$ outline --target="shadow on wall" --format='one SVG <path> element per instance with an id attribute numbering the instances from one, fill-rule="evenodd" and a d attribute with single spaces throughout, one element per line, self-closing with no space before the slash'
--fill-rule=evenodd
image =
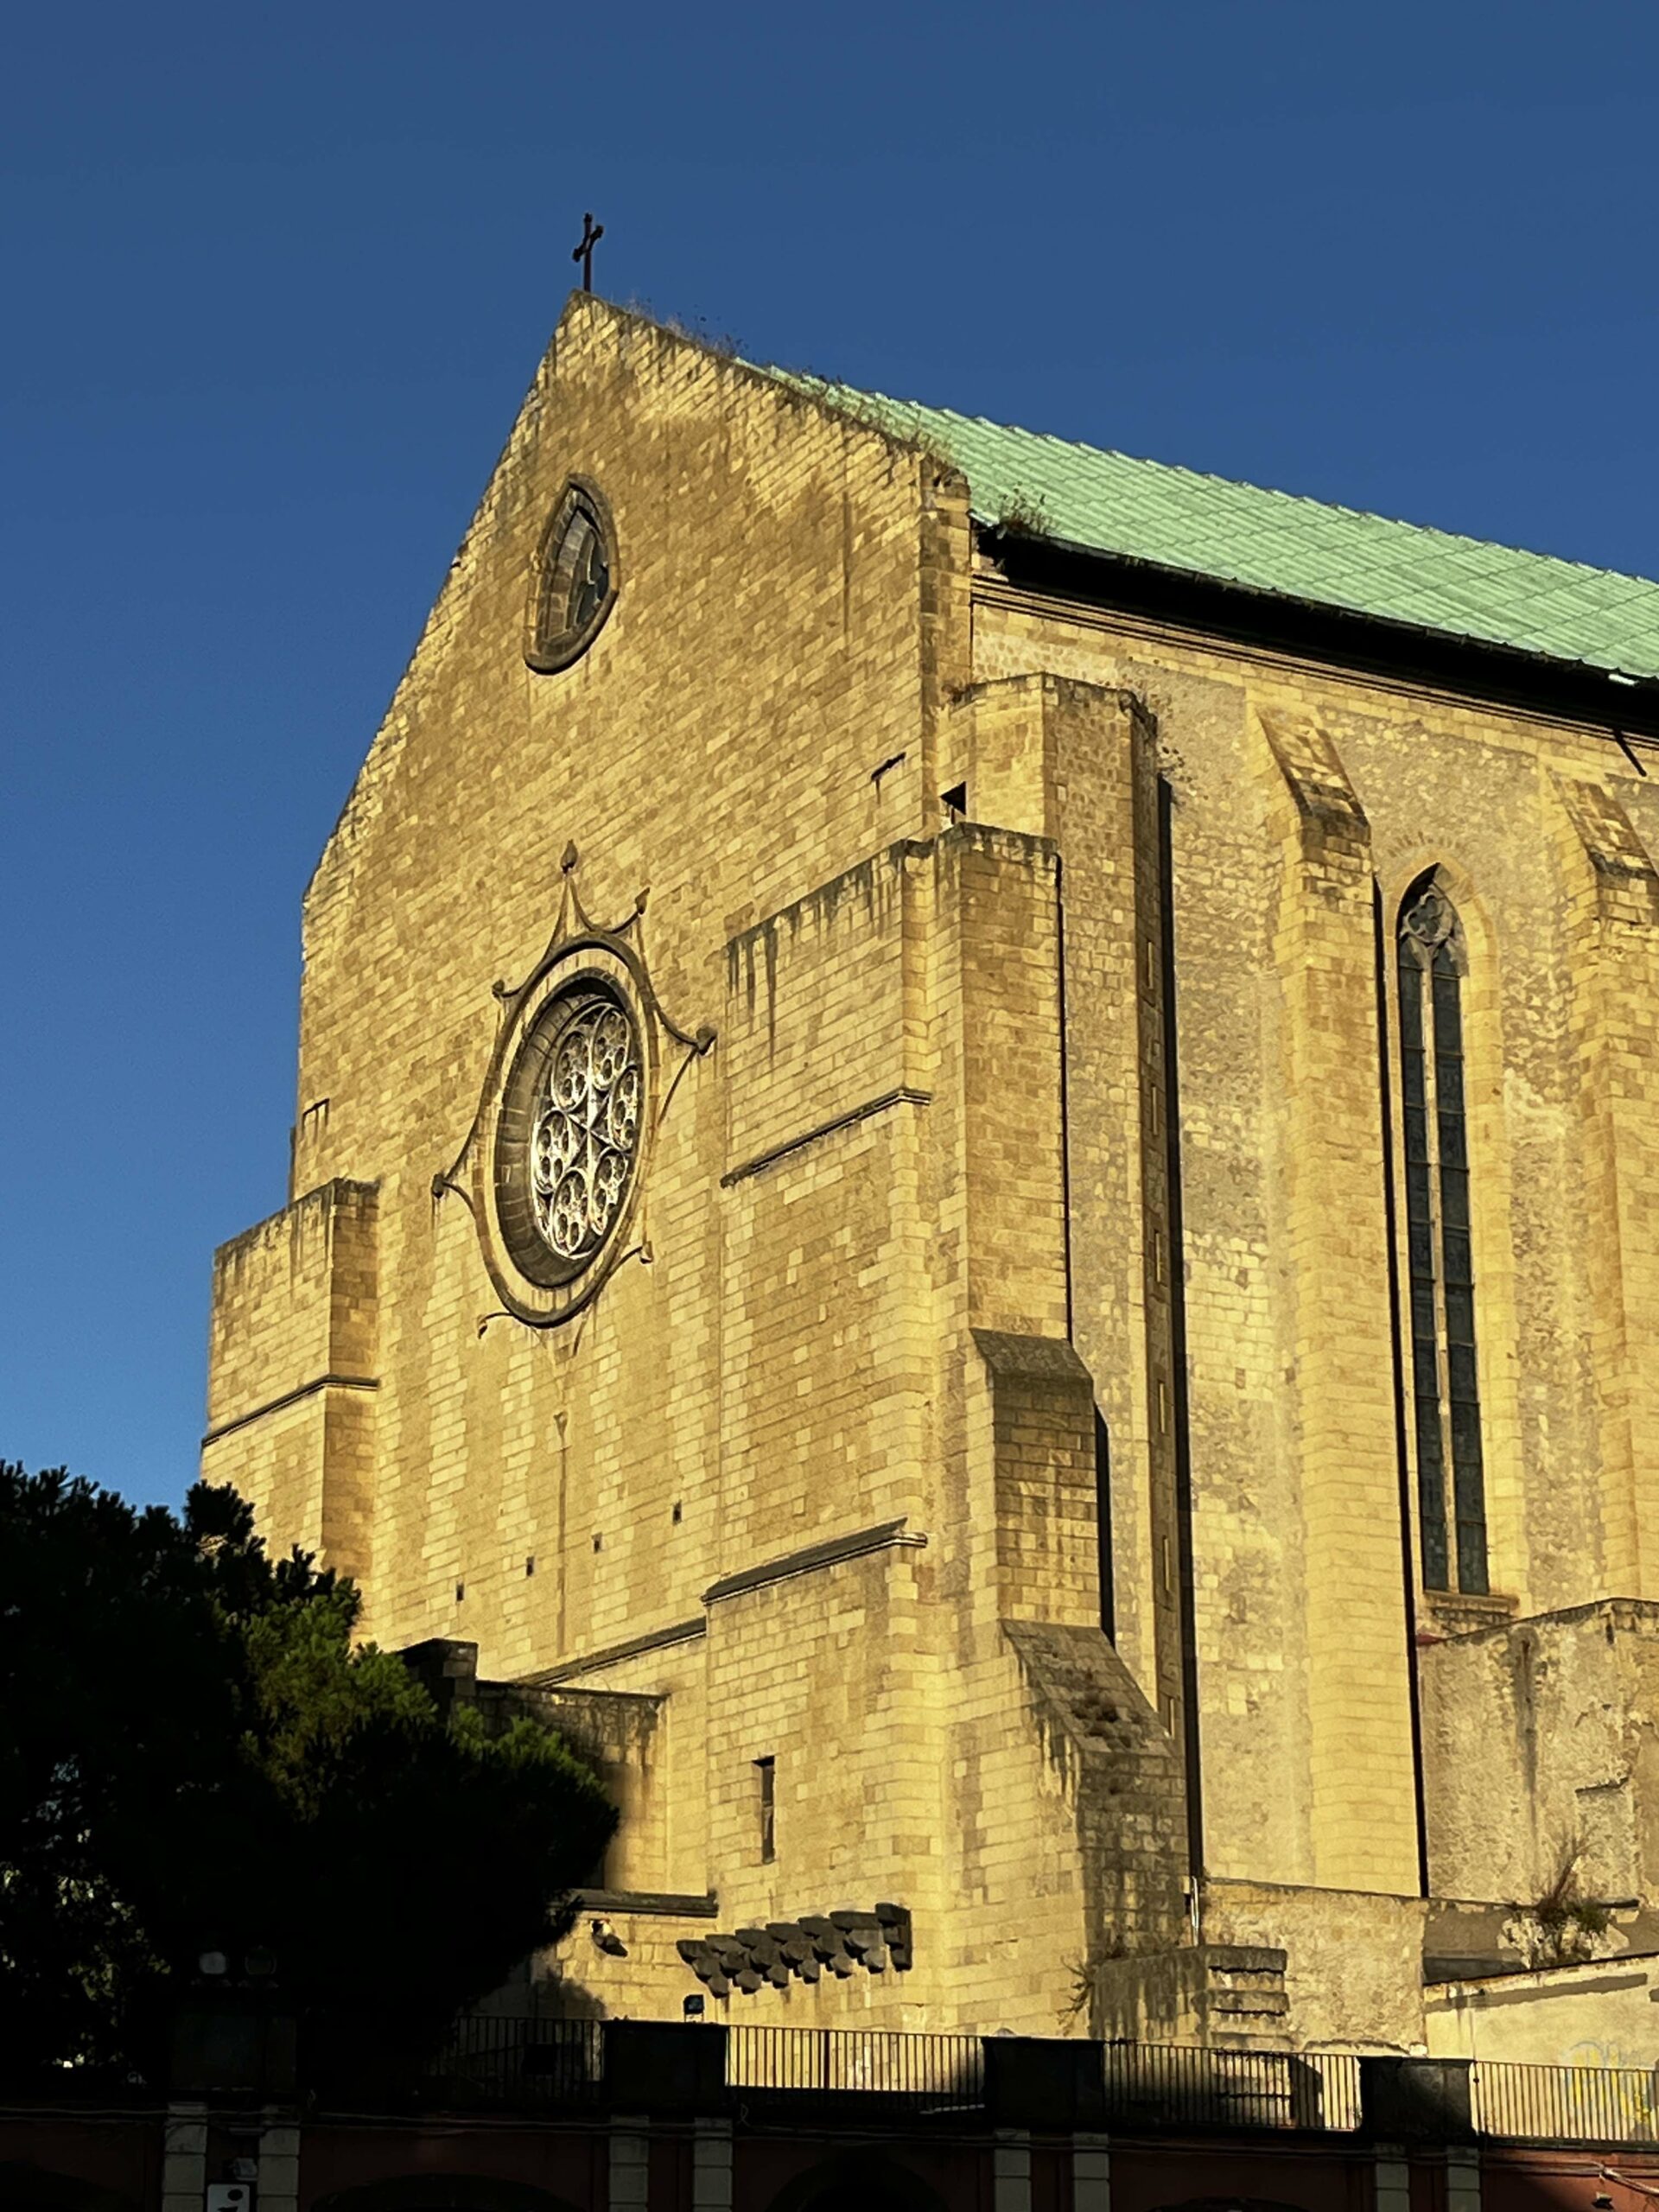
<path id="1" fill-rule="evenodd" d="M 139 2212 L 139 2206 L 130 2198 L 86 2180 L 22 2161 L 0 2161 L 0 2204 L 8 2212 Z"/>
<path id="2" fill-rule="evenodd" d="M 1303 2212 L 1303 2208 L 1290 2205 L 1281 2201 L 1227 2195 L 1185 2201 L 1179 2204 L 1155 2208 L 1155 2212 Z"/>
<path id="3" fill-rule="evenodd" d="M 575 1979 L 558 1974 L 532 1985 L 535 2010 L 538 2017 L 549 2019 L 596 2021 L 609 2018 L 608 2008 L 601 1998 Z M 593 1916 L 584 1914 L 583 1918 L 592 1921 Z"/>
<path id="4" fill-rule="evenodd" d="M 578 2212 L 569 2201 L 530 2185 L 484 2176 L 432 2174 L 392 2177 L 343 2190 L 317 2200 L 311 2212 Z"/>
<path id="5" fill-rule="evenodd" d="M 773 2200 L 767 2212 L 947 2212 L 942 2199 L 914 2174 L 895 2160 L 873 2153 L 854 2153 L 829 2161 L 795 2178 Z"/>

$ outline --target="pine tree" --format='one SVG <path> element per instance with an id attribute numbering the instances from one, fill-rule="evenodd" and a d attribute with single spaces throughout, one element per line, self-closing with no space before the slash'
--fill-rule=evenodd
<path id="1" fill-rule="evenodd" d="M 181 1517 L 130 1503 L 59 1469 L 34 1476 L 0 1462 L 0 2070 L 12 2077 L 68 2068 L 161 2077 L 168 2020 L 207 1951 L 263 1958 L 316 2067 L 337 2071 L 357 2056 L 380 2075 L 435 2044 L 455 2013 L 499 1986 L 524 1955 L 557 1939 L 575 1917 L 569 1891 L 594 1866 L 616 1819 L 593 1775 L 546 1730 L 524 1719 L 492 1734 L 471 1709 L 445 1718 L 397 1656 L 353 1643 L 359 1594 L 301 1551 L 274 1560 L 254 1534 L 251 1510 L 231 1490 L 196 1484 Z"/>

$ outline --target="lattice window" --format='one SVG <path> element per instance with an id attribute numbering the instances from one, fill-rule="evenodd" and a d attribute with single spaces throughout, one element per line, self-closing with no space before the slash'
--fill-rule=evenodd
<path id="1" fill-rule="evenodd" d="M 639 1160 L 645 1077 L 643 1046 L 633 1014 L 617 994 L 588 976 L 550 996 L 513 1058 L 505 1088 L 496 1141 L 497 1206 L 502 1234 L 513 1260 L 535 1282 L 550 1284 L 572 1280 L 593 1262 L 624 1215 Z"/>
<path id="2" fill-rule="evenodd" d="M 1456 908 L 1433 874 L 1414 885 L 1402 905 L 1396 937 L 1406 1185 L 1413 1417 L 1423 1580 L 1427 1588 L 1484 1592 L 1489 1589 L 1481 1421 L 1478 1395 L 1461 986 L 1467 969 L 1465 941 Z"/>

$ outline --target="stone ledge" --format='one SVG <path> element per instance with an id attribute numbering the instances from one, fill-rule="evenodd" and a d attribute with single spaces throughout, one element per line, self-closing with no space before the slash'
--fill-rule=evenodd
<path id="1" fill-rule="evenodd" d="M 906 1103 L 923 1107 L 931 1103 L 932 1092 L 902 1084 L 811 1127 L 745 1160 L 721 1175 L 721 1187 L 729 1188 L 760 1173 L 806 1147 Z"/>
<path id="2" fill-rule="evenodd" d="M 717 1894 L 657 1892 L 590 1888 L 573 1891 L 575 1902 L 586 1911 L 628 1914 L 643 1916 L 711 1918 L 717 1916 L 719 1909 Z"/>
<path id="3" fill-rule="evenodd" d="M 929 1541 L 925 1534 L 909 1531 L 903 1517 L 787 1554 L 716 1580 L 702 1593 L 705 1606 L 747 1593 L 788 1579 L 817 1571 L 884 1549 L 897 1548 L 922 1548 Z"/>
<path id="4" fill-rule="evenodd" d="M 232 1433 L 320 1392 L 332 1388 L 374 1392 L 380 1387 L 378 1378 L 327 1372 L 276 1396 L 240 1414 L 225 1420 L 204 1433 L 200 1446 L 203 1450 Z"/>
<path id="5" fill-rule="evenodd" d="M 1090 1371 L 1072 1344 L 1067 1340 L 975 1327 L 971 1335 L 990 1373 L 1003 1376 L 1030 1376 L 1072 1382 L 1093 1389 Z"/>
<path id="6" fill-rule="evenodd" d="M 549 1688 L 647 1653 L 702 1637 L 707 1632 L 707 1622 L 699 1617 L 652 1631 L 518 1679 L 514 1686 L 524 1688 Z"/>

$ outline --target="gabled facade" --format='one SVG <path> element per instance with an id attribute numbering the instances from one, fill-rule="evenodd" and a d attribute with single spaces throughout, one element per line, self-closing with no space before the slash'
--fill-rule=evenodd
<path id="1" fill-rule="evenodd" d="M 308 893 L 292 1203 L 218 1255 L 207 1473 L 247 1491 L 275 1540 L 302 1540 L 362 1582 L 373 1637 L 520 1688 L 613 1772 L 624 1827 L 561 1971 L 574 2007 L 784 2021 L 1421 2048 L 1445 1982 L 1647 1944 L 1659 1888 L 1653 1675 L 1659 1637 L 1659 809 L 1646 774 L 1659 721 L 1659 588 L 775 377 L 579 295 L 572 302 Z"/>

